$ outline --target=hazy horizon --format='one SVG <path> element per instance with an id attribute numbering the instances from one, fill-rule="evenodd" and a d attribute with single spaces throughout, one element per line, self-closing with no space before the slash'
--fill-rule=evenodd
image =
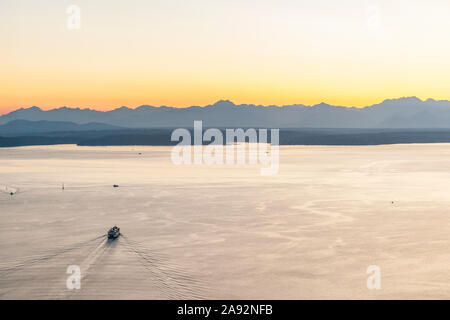
<path id="1" fill-rule="evenodd" d="M 369 105 L 355 106 L 357 105 L 334 105 L 325 101 L 314 104 L 308 104 L 299 102 L 290 104 L 260 104 L 248 102 L 249 103 L 237 103 L 229 99 L 224 98 L 215 100 L 214 102 L 201 105 L 200 104 L 196 104 L 185 106 L 180 106 L 164 104 L 160 105 L 153 105 L 145 103 L 130 106 L 124 105 L 117 106 L 104 109 L 105 108 L 97 108 L 94 106 L 88 106 L 84 107 L 80 106 L 76 106 L 70 107 L 66 105 L 56 106 L 41 106 L 34 104 L 27 106 L 20 106 L 4 113 L 0 113 L 0 116 L 22 109 L 38 108 L 43 111 L 65 108 L 71 109 L 90 110 L 94 111 L 107 112 L 122 108 L 126 108 L 134 110 L 143 106 L 148 106 L 158 108 L 168 108 L 185 109 L 193 107 L 199 107 L 203 108 L 208 106 L 212 106 L 222 102 L 229 102 L 236 106 L 244 105 L 253 106 L 271 107 L 274 106 L 278 107 L 295 106 L 299 106 L 312 107 L 324 104 L 335 107 L 356 108 L 360 109 L 377 105 L 387 101 L 392 101 L 406 99 L 417 99 L 421 102 L 434 101 L 450 101 L 450 99 L 437 99 L 430 97 L 423 98 L 416 96 L 402 96 L 404 97 L 389 98 L 385 98 Z"/>
<path id="2" fill-rule="evenodd" d="M 224 97 L 238 104 L 287 105 L 297 103 L 313 105 L 324 101 L 328 104 L 359 107 L 373 104 L 385 97 L 417 96 L 421 98 L 450 99 L 450 43 L 448 39 L 450 3 L 444 0 L 422 1 L 416 0 L 340 1 L 324 0 L 311 2 L 305 1 L 212 1 L 198 0 L 186 2 L 175 0 L 92 1 L 80 0 L 76 2 L 80 12 L 79 29 L 67 28 L 74 3 L 67 1 L 45 0 L 41 1 L 5 0 L 0 3 L 0 35 L 2 42 L 0 61 L 3 76 L 0 82 L 0 115 L 23 106 L 39 105 L 51 108 L 58 106 L 95 108 L 101 110 L 125 105 L 135 107 L 143 103 L 181 107 L 207 104 Z"/>

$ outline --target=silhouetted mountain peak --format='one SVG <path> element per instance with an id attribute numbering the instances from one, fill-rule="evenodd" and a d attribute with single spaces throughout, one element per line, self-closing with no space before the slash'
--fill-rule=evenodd
<path id="1" fill-rule="evenodd" d="M 423 102 L 422 100 L 414 96 L 409 96 L 411 97 L 403 97 L 395 99 L 387 99 L 382 102 L 383 103 L 395 103 L 399 104 L 406 103 L 418 103 Z"/>
<path id="2" fill-rule="evenodd" d="M 312 107 L 319 108 L 325 108 L 334 107 L 324 102 L 322 102 L 320 103 L 315 105 Z"/>
<path id="3" fill-rule="evenodd" d="M 232 107 L 236 106 L 234 103 L 229 100 L 220 100 L 218 101 L 211 106 L 223 108 L 229 107 Z"/>
<path id="4" fill-rule="evenodd" d="M 143 111 L 152 110 L 156 109 L 156 107 L 148 105 L 142 105 L 138 107 L 134 110 Z"/>
<path id="5" fill-rule="evenodd" d="M 25 114 L 34 114 L 42 111 L 39 107 L 35 106 L 31 106 L 33 107 L 25 108 L 20 108 L 9 113 L 12 116 L 20 115 Z M 4 114 L 3 116 L 5 116 Z"/>
<path id="6" fill-rule="evenodd" d="M 117 108 L 110 111 L 110 113 L 124 113 L 133 112 L 134 110 L 125 106 L 124 106 Z"/>

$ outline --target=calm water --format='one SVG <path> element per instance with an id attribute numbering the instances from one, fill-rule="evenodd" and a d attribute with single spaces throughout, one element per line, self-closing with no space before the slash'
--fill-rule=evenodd
<path id="1" fill-rule="evenodd" d="M 448 249 L 450 244 L 450 144 L 411 145 L 339 147 L 302 146 L 280 147 L 280 172 L 273 176 L 261 176 L 259 165 L 230 165 L 226 166 L 188 165 L 175 166 L 170 159 L 171 147 L 103 147 L 45 146 L 0 149 L 0 298 L 49 298 L 53 299 L 88 298 L 148 299 L 181 298 L 307 298 L 450 298 L 450 253 Z M 381 267 L 382 290 L 368 290 L 366 268 L 371 265 Z M 78 265 L 81 270 L 81 290 L 66 289 L 68 265 Z M 113 225 L 119 225 L 124 236 L 115 241 L 107 241 L 103 235 Z"/>

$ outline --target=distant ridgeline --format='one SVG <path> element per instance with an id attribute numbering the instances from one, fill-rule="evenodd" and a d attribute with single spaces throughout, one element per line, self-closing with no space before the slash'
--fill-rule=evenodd
<path id="1" fill-rule="evenodd" d="M 70 108 L 65 107 L 44 111 L 37 107 L 16 110 L 0 117 L 0 125 L 15 120 L 44 121 L 59 121 L 72 122 L 76 124 L 85 124 L 94 123 L 127 128 L 160 128 L 191 127 L 194 120 L 202 120 L 204 125 L 210 127 L 246 127 L 261 128 L 265 127 L 278 128 L 450 128 L 450 101 L 443 100 L 439 101 L 430 99 L 423 101 L 414 97 L 382 101 L 384 102 L 362 108 L 333 106 L 323 103 L 313 106 L 296 105 L 276 106 L 236 105 L 229 101 L 219 101 L 215 104 L 202 107 L 195 106 L 184 108 L 142 106 L 135 109 L 124 107 L 105 112 L 88 109 Z"/>
<path id="2" fill-rule="evenodd" d="M 422 100 L 414 97 L 388 100 L 378 104 L 362 108 L 331 106 L 323 103 L 315 106 L 294 105 L 282 106 L 236 105 L 229 101 L 222 101 L 203 107 L 178 108 L 143 106 L 133 109 L 123 107 L 105 112 L 88 109 L 72 109 L 66 107 L 44 111 L 36 107 L 16 110 L 0 117 L 0 147 L 51 144 L 106 145 L 173 145 L 177 143 L 170 141 L 171 133 L 176 128 L 192 129 L 194 121 L 202 119 L 204 129 L 213 128 L 280 128 L 280 145 L 365 145 L 376 144 L 450 142 L 450 101 Z"/>

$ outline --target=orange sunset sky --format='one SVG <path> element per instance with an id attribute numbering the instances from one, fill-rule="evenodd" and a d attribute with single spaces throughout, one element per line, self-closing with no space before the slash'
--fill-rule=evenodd
<path id="1" fill-rule="evenodd" d="M 446 0 L 386 0 L 372 1 L 350 0 L 320 0 L 316 1 L 284 0 L 277 1 L 229 0 L 225 1 L 207 0 L 94 1 L 82 0 L 64 1 L 56 0 L 25 1 L 21 0 L 2 0 L 0 4 L 0 36 L 2 49 L 0 53 L 0 115 L 21 107 L 39 106 L 44 109 L 65 106 L 105 110 L 123 106 L 134 107 L 144 104 L 183 107 L 191 105 L 206 105 L 221 99 L 229 99 L 236 103 L 273 104 L 314 104 L 322 102 L 350 106 L 363 106 L 402 96 L 416 96 L 420 98 L 450 99 L 450 2 Z M 66 11 L 71 4 L 80 7 L 80 29 L 69 29 L 66 24 L 71 15 Z"/>

